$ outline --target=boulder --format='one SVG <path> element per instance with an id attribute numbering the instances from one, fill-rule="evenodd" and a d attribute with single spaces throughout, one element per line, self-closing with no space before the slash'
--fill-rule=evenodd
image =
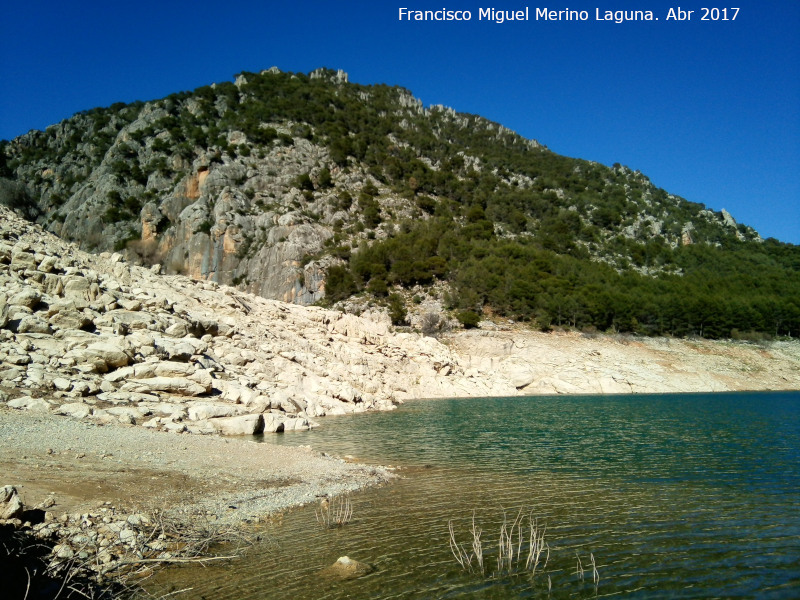
<path id="1" fill-rule="evenodd" d="M 247 405 L 251 404 L 255 399 L 259 397 L 259 392 L 248 387 L 240 384 L 234 381 L 224 380 L 218 380 L 213 383 L 221 392 L 221 397 L 232 402 L 241 403 Z"/>
<path id="2" fill-rule="evenodd" d="M 61 310 L 50 316 L 49 321 L 50 324 L 60 329 L 83 329 L 87 328 L 92 324 L 92 320 L 83 313 L 76 310 Z"/>
<path id="3" fill-rule="evenodd" d="M 155 341 L 155 348 L 157 353 L 161 356 L 171 361 L 188 361 L 193 355 L 198 353 L 197 349 L 188 340 L 193 338 L 172 339 L 159 337 Z"/>
<path id="4" fill-rule="evenodd" d="M 78 348 L 68 351 L 64 356 L 65 359 L 73 359 L 77 365 L 76 369 L 83 372 L 89 372 L 104 373 L 111 369 L 121 366 L 127 365 L 130 359 L 128 355 L 117 345 L 99 342 L 91 345 L 89 348 Z"/>
<path id="5" fill-rule="evenodd" d="M 177 322 L 167 327 L 164 333 L 169 336 L 175 338 L 182 338 L 188 335 L 188 329 L 185 323 L 181 322 Z"/>
<path id="6" fill-rule="evenodd" d="M 501 365 L 501 372 L 507 376 L 511 384 L 517 389 L 521 389 L 531 384 L 535 379 L 535 374 L 529 365 L 520 360 L 510 359 L 512 360 L 504 361 Z"/>
<path id="7" fill-rule="evenodd" d="M 195 381 L 182 377 L 152 377 L 154 378 L 132 380 L 127 382 L 122 386 L 121 391 L 125 392 L 150 393 L 158 391 L 187 396 L 198 396 L 209 392 L 210 388 Z"/>
<path id="8" fill-rule="evenodd" d="M 156 377 L 190 377 L 195 373 L 196 369 L 194 365 L 187 363 L 172 361 L 160 361 L 158 362 L 152 362 L 142 363 L 119 369 L 105 376 L 104 379 L 111 382 L 117 382 L 130 379 L 146 379 Z"/>
<path id="9" fill-rule="evenodd" d="M 252 435 L 264 432 L 264 420 L 261 414 L 247 414 L 239 416 L 214 418 L 208 420 L 215 430 L 224 435 Z"/>
<path id="10" fill-rule="evenodd" d="M 73 298 L 79 301 L 84 301 L 89 300 L 89 296 L 90 284 L 89 280 L 82 276 L 78 275 L 70 275 L 63 278 L 64 294 L 65 298 Z"/>
<path id="11" fill-rule="evenodd" d="M 128 404 L 136 402 L 159 402 L 160 398 L 156 395 L 143 393 L 120 391 L 112 391 L 97 394 L 97 399 L 106 402 L 117 404 Z"/>
<path id="12" fill-rule="evenodd" d="M 87 417 L 92 413 L 92 409 L 89 405 L 79 402 L 74 403 L 69 403 L 62 405 L 57 409 L 54 412 L 59 415 L 69 416 L 74 418 L 81 419 Z"/>
<path id="13" fill-rule="evenodd" d="M 12 305 L 23 306 L 30 308 L 32 308 L 38 304 L 41 298 L 41 294 L 33 288 L 27 287 L 9 298 L 8 303 Z"/>
<path id="14" fill-rule="evenodd" d="M 263 420 L 264 424 L 263 429 L 263 433 L 276 433 L 285 431 L 285 418 L 281 415 L 273 413 L 265 413 L 263 416 Z"/>
<path id="15" fill-rule="evenodd" d="M 142 306 L 141 302 L 135 299 L 129 299 L 121 298 L 117 300 L 117 304 L 126 311 L 136 312 L 141 310 Z"/>
<path id="16" fill-rule="evenodd" d="M 105 409 L 106 413 L 113 415 L 118 418 L 121 422 L 134 424 L 145 416 L 146 416 L 149 411 L 138 408 L 125 406 L 114 407 Z"/>
<path id="17" fill-rule="evenodd" d="M 322 571 L 321 575 L 343 579 L 354 579 L 371 573 L 374 569 L 371 565 L 351 559 L 347 556 L 342 556 L 335 563 Z"/>
<path id="18" fill-rule="evenodd" d="M 58 268 L 58 259 L 54 256 L 45 256 L 39 264 L 37 268 L 40 272 L 50 273 Z"/>
<path id="19" fill-rule="evenodd" d="M 298 431 L 307 430 L 314 427 L 319 425 L 315 423 L 313 424 L 306 419 L 302 417 L 286 417 L 284 420 L 284 431 Z"/>
<path id="20" fill-rule="evenodd" d="M 130 311 L 122 309 L 115 309 L 106 313 L 103 317 L 103 323 L 107 323 L 112 326 L 115 322 L 125 324 L 131 330 L 146 330 L 150 326 L 156 326 L 157 322 L 153 315 L 147 312 L 135 311 Z"/>
<path id="21" fill-rule="evenodd" d="M 93 353 L 100 358 L 111 368 L 117 368 L 126 366 L 130 360 L 127 346 L 121 338 L 111 338 L 107 340 L 90 344 L 87 349 L 88 352 Z"/>
<path id="22" fill-rule="evenodd" d="M 139 402 L 139 408 L 147 411 L 150 413 L 165 416 L 172 420 L 181 420 L 189 417 L 188 416 L 186 406 L 178 403 L 166 402 Z"/>
<path id="23" fill-rule="evenodd" d="M 72 382 L 68 379 L 62 377 L 58 377 L 53 379 L 52 383 L 54 388 L 59 391 L 68 391 L 72 389 Z"/>
<path id="24" fill-rule="evenodd" d="M 12 271 L 16 271 L 35 270 L 37 266 L 37 262 L 34 254 L 24 251 L 18 250 L 16 247 L 13 252 L 10 267 Z"/>
<path id="25" fill-rule="evenodd" d="M 171 421 L 163 424 L 163 429 L 169 432 L 176 433 L 182 433 L 188 430 L 185 424 L 181 422 L 175 422 Z"/>
<path id="26" fill-rule="evenodd" d="M 49 412 L 51 408 L 50 404 L 45 400 L 28 396 L 23 396 L 10 401 L 7 403 L 8 407 L 27 410 L 35 412 Z"/>
<path id="27" fill-rule="evenodd" d="M 188 418 L 193 421 L 206 420 L 219 417 L 228 417 L 237 416 L 248 410 L 240 405 L 229 404 L 227 403 L 198 402 L 191 405 L 188 410 Z"/>
<path id="28" fill-rule="evenodd" d="M 22 318 L 16 328 L 17 333 L 28 333 L 51 334 L 52 330 L 48 322 L 35 315 L 30 315 Z"/>
<path id="29" fill-rule="evenodd" d="M 24 506 L 15 487 L 13 486 L 5 486 L 0 489 L 0 520 L 5 520 L 10 519 L 21 518 L 24 511 Z"/>

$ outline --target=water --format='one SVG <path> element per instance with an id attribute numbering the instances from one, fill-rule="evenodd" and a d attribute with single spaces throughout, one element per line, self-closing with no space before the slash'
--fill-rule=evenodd
<path id="1" fill-rule="evenodd" d="M 589 598 L 613 596 L 640 598 L 799 598 L 800 589 L 800 393 L 772 393 L 504 398 L 421 401 L 407 403 L 397 411 L 326 419 L 315 431 L 265 437 L 263 442 L 293 445 L 312 444 L 315 449 L 368 462 L 401 466 L 402 481 L 353 496 L 354 519 L 342 529 L 324 530 L 316 523 L 313 506 L 294 511 L 265 531 L 267 541 L 231 565 L 169 570 L 155 581 L 156 586 L 192 587 L 192 598 L 254 599 L 433 598 Z M 513 519 L 520 507 L 546 525 L 551 559 L 537 574 L 492 572 L 503 513 Z M 468 542 L 472 513 L 484 530 L 482 537 L 488 567 L 486 577 L 462 571 L 449 550 L 448 521 L 452 519 L 458 541 Z M 319 573 L 343 554 L 375 566 L 375 572 L 356 580 L 337 581 Z M 600 583 L 594 584 L 589 556 L 595 556 Z M 586 570 L 582 578 L 577 568 L 578 558 Z"/>

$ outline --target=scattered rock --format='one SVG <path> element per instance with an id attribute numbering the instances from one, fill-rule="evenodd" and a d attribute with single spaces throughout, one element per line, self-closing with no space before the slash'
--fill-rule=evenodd
<path id="1" fill-rule="evenodd" d="M 45 400 L 28 396 L 23 396 L 10 401 L 6 405 L 12 408 L 23 409 L 35 412 L 49 412 L 51 409 L 51 405 Z"/>
<path id="2" fill-rule="evenodd" d="M 88 404 L 77 402 L 79 403 L 67 403 L 60 406 L 54 411 L 56 414 L 68 416 L 79 419 L 82 419 L 92 414 L 92 409 Z"/>

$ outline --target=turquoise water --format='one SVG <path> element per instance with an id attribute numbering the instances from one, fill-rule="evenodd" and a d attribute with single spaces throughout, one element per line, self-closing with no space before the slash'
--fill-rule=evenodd
<path id="1" fill-rule="evenodd" d="M 280 524 L 266 529 L 267 542 L 249 552 L 246 558 L 226 566 L 171 571 L 175 586 L 191 584 L 195 598 L 588 598 L 616 596 L 639 598 L 800 598 L 800 392 L 718 394 L 502 398 L 419 401 L 407 403 L 395 412 L 328 418 L 313 432 L 266 436 L 263 442 L 292 445 L 311 444 L 315 449 L 368 462 L 401 466 L 399 482 L 352 496 L 354 519 L 341 529 L 326 530 L 317 525 L 313 506 L 290 512 Z M 520 508 L 546 526 L 551 559 L 535 576 L 493 568 L 503 513 L 512 519 Z M 488 567 L 485 576 L 462 571 L 449 549 L 448 520 L 452 520 L 458 541 L 467 543 L 472 514 L 484 531 L 482 538 Z M 372 565 L 376 571 L 357 580 L 334 581 L 319 573 L 343 554 Z M 595 557 L 599 582 L 593 580 L 589 557 Z"/>

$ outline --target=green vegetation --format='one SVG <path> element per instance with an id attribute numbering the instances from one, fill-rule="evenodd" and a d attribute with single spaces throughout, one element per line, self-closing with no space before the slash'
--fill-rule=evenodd
<path id="1" fill-rule="evenodd" d="M 449 307 L 465 327 L 474 327 L 484 311 L 529 323 L 543 330 L 555 327 L 661 335 L 720 337 L 759 340 L 767 336 L 800 336 L 800 248 L 772 240 L 760 242 L 750 227 L 725 225 L 719 215 L 655 187 L 644 175 L 617 164 L 611 167 L 561 156 L 488 120 L 442 108 L 419 110 L 408 92 L 399 87 L 334 83 L 335 71 L 323 71 L 318 78 L 299 73 L 243 73 L 239 84 L 225 83 L 176 94 L 150 104 L 157 115 L 147 128 L 125 129 L 142 113 L 143 103 L 88 110 L 62 125 L 0 144 L 0 176 L 23 182 L 46 217 L 76 193 L 100 163 L 112 173 L 120 190 L 107 194 L 104 220 L 108 225 L 136 221 L 145 201 L 157 197 L 165 180 L 174 185 L 196 158 L 206 156 L 212 165 L 246 158 L 248 163 L 289 146 L 310 143 L 326 147 L 329 157 L 309 166 L 292 183 L 308 201 L 329 200 L 331 209 L 348 213 L 332 223 L 334 233 L 324 250 L 341 263 L 328 269 L 325 288 L 328 301 L 335 302 L 361 292 L 389 305 L 393 323 L 406 322 L 400 290 L 447 282 Z M 338 173 L 369 173 L 360 188 L 337 189 Z M 323 211 L 298 200 L 293 208 L 309 220 L 320 223 Z M 244 196 L 263 208 L 267 200 L 252 189 L 242 189 Z M 241 258 L 257 253 L 259 242 L 248 240 Z M 196 230 L 209 233 L 212 221 L 205 221 Z M 233 183 L 248 186 L 244 175 Z M 684 246 L 685 233 L 694 243 Z M 15 192 L 14 202 L 26 199 Z"/>
<path id="2" fill-rule="evenodd" d="M 349 258 L 347 269 L 336 266 L 338 281 L 347 281 L 347 289 L 337 290 L 340 298 L 363 288 L 372 293 L 385 288 L 385 282 L 406 287 L 442 279 L 452 283 L 451 305 L 464 327 L 476 326 L 478 313 L 485 307 L 500 315 L 531 322 L 543 330 L 556 326 L 657 335 L 696 335 L 712 338 L 742 336 L 742 332 L 764 332 L 774 336 L 797 336 L 800 329 L 800 248 L 769 240 L 763 244 L 753 242 L 732 244 L 727 248 L 696 244 L 669 251 L 669 259 L 682 274 L 663 274 L 653 277 L 630 270 L 620 272 L 605 263 L 556 252 L 544 246 L 538 238 L 507 240 L 475 233 L 474 223 L 455 228 L 445 219 L 432 219 L 386 240 L 363 246 Z"/>

